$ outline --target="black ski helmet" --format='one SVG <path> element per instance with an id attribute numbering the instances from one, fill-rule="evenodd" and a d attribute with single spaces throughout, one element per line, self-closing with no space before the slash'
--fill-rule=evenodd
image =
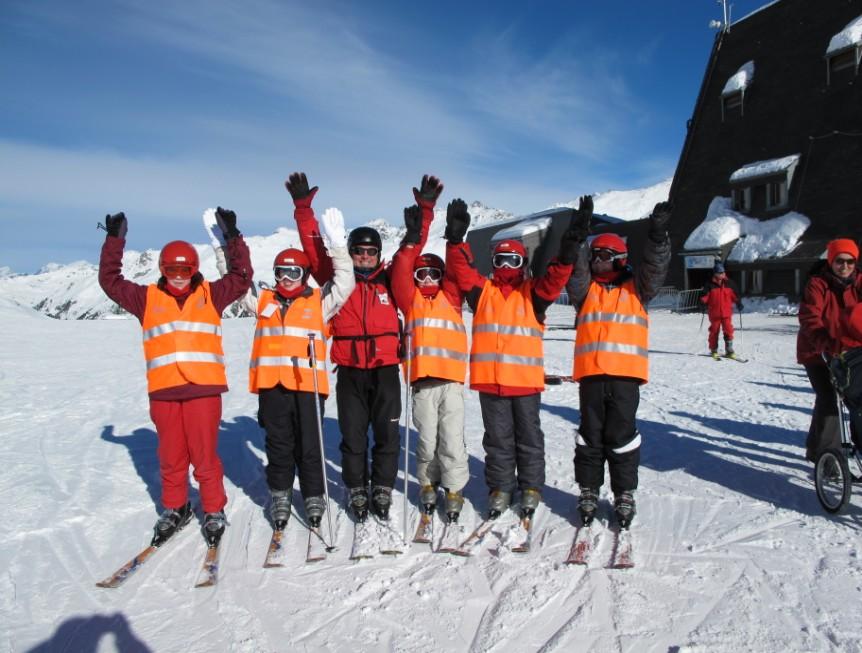
<path id="1" fill-rule="evenodd" d="M 381 237 L 378 231 L 371 227 L 366 226 L 362 226 L 354 229 L 350 232 L 348 240 L 348 250 L 357 245 L 375 246 L 378 250 L 382 250 L 382 242 Z"/>

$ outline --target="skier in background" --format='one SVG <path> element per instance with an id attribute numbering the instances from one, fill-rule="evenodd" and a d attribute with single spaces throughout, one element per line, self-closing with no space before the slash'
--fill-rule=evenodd
<path id="1" fill-rule="evenodd" d="M 733 346 L 734 329 L 732 321 L 734 304 L 740 313 L 744 308 L 735 284 L 727 276 L 724 265 L 720 262 L 715 262 L 713 269 L 713 277 L 705 284 L 699 299 L 701 303 L 705 305 L 709 320 L 708 344 L 712 357 L 718 360 L 718 340 L 719 330 L 723 331 L 726 357 L 731 358 L 736 358 Z"/>
<path id="2" fill-rule="evenodd" d="M 388 520 L 392 492 L 397 475 L 400 444 L 399 426 L 401 406 L 399 371 L 401 336 L 401 326 L 391 288 L 390 270 L 383 264 L 381 236 L 375 229 L 365 226 L 351 230 L 348 245 L 357 285 L 347 301 L 330 323 L 332 337 L 331 360 L 337 367 L 336 393 L 339 427 L 341 432 L 342 476 L 348 492 L 348 502 L 355 520 L 366 521 L 369 506 L 368 427 L 373 429 L 374 445 L 371 451 L 371 509 L 378 518 Z M 305 173 L 292 173 L 285 185 L 294 200 L 296 222 L 304 252 L 308 256 L 312 276 L 321 285 L 333 278 L 333 264 L 323 245 L 319 227 L 311 206 L 318 187 L 310 188 Z M 425 175 L 420 190 L 414 188 L 414 196 L 422 210 L 431 212 L 442 189 L 438 179 Z"/>
<path id="3" fill-rule="evenodd" d="M 434 211 L 422 211 L 417 204 L 403 210 L 407 230 L 398 253 L 394 258 L 391 274 L 393 295 L 399 308 L 405 316 L 405 333 L 410 334 L 410 350 L 404 353 L 410 360 L 410 378 L 405 380 L 412 385 L 413 421 L 419 434 L 416 449 L 416 473 L 420 488 L 420 503 L 427 514 L 433 514 L 437 501 L 438 489 L 442 487 L 445 494 L 445 511 L 449 521 L 457 521 L 464 503 L 462 491 L 469 478 L 468 459 L 464 436 L 464 386 L 467 370 L 468 347 L 466 330 L 461 315 L 462 295 L 455 280 L 447 275 L 443 260 L 433 253 L 420 254 L 426 242 Z M 448 207 L 464 204 L 461 200 L 453 200 Z"/>
<path id="4" fill-rule="evenodd" d="M 815 401 L 806 443 L 806 460 L 815 462 L 819 453 L 828 448 L 840 446 L 840 434 L 838 421 L 838 406 L 824 355 L 830 357 L 838 354 L 843 350 L 841 320 L 843 311 L 851 311 L 862 302 L 862 274 L 857 267 L 859 254 L 858 245 L 851 239 L 842 238 L 830 241 L 827 245 L 827 257 L 825 261 L 819 261 L 813 266 L 800 303 L 798 316 L 800 327 L 797 338 L 797 361 L 803 365 L 815 394 Z"/>
<path id="5" fill-rule="evenodd" d="M 520 505 L 522 518 L 531 517 L 540 502 L 545 479 L 544 438 L 540 422 L 540 402 L 544 384 L 544 361 L 543 342 L 545 311 L 559 296 L 572 270 L 576 244 L 569 229 L 562 239 L 558 258 L 551 261 L 544 275 L 538 279 L 530 279 L 527 254 L 523 244 L 516 240 L 503 240 L 495 246 L 492 259 L 493 271 L 489 278 L 483 277 L 475 267 L 471 248 L 463 240 L 471 221 L 465 202 L 452 202 L 448 207 L 446 229 L 447 251 L 446 266 L 474 313 L 470 357 L 470 388 L 478 391 L 484 427 L 485 478 L 489 491 L 488 518 L 495 519 L 508 508 L 515 490 L 520 490 Z"/>
<path id="6" fill-rule="evenodd" d="M 573 379 L 579 382 L 579 400 L 581 421 L 577 431 L 574 463 L 576 481 L 580 488 L 579 511 L 584 525 L 588 526 L 594 519 L 601 487 L 604 481 L 604 463 L 608 463 L 616 517 L 621 528 L 628 528 L 635 513 L 634 493 L 637 487 L 641 440 L 635 422 L 639 399 L 639 386 L 648 381 L 648 317 L 645 307 L 664 281 L 670 264 L 671 250 L 667 229 L 671 210 L 669 203 L 663 202 L 656 205 L 649 219 L 649 230 L 642 263 L 636 273 L 627 264 L 628 249 L 621 237 L 611 233 L 599 234 L 588 244 L 592 199 L 588 196 L 582 198 L 578 221 L 574 228 L 577 241 L 575 271 L 567 285 L 569 297 L 577 311 L 577 331 L 575 345 Z"/>
<path id="7" fill-rule="evenodd" d="M 321 418 L 329 391 L 326 369 L 326 325 L 348 298 L 355 286 L 352 262 L 347 250 L 343 216 L 338 209 L 330 208 L 322 216 L 321 225 L 334 269 L 333 280 L 319 289 L 308 287 L 309 259 L 302 250 L 291 248 L 279 252 L 273 261 L 274 290 L 262 290 L 256 312 L 257 321 L 249 368 L 249 391 L 258 394 L 259 406 L 258 419 L 266 432 L 265 444 L 267 456 L 266 478 L 271 494 L 270 514 L 275 530 L 284 530 L 291 513 L 292 491 L 297 469 L 308 522 L 314 529 L 319 526 L 326 507 L 320 442 L 314 394 L 317 389 Z M 316 370 L 311 369 L 309 332 L 315 334 Z"/>
<path id="8" fill-rule="evenodd" d="M 228 390 L 225 372 L 221 332 L 221 315 L 223 310 L 248 290 L 253 275 L 248 249 L 236 225 L 236 213 L 219 207 L 216 216 L 227 243 L 229 270 L 221 279 L 210 283 L 199 273 L 199 257 L 193 246 L 183 241 L 173 241 L 164 246 L 159 257 L 160 278 L 156 284 L 142 285 L 126 280 L 121 271 L 128 220 L 123 213 L 106 216 L 107 236 L 100 256 L 99 283 L 109 298 L 140 320 L 143 330 L 151 418 L 157 429 L 163 510 L 156 523 L 152 546 L 159 546 L 191 520 L 193 512 L 188 496 L 188 468 L 191 463 L 198 484 L 204 512 L 203 532 L 210 546 L 217 545 L 227 525 L 224 510 L 227 500 L 223 482 L 223 467 L 216 448 L 222 409 L 221 394 Z"/>

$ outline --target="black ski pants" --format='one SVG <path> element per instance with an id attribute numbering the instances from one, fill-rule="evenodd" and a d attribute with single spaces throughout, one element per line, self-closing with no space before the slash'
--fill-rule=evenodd
<path id="1" fill-rule="evenodd" d="M 339 427 L 342 435 L 340 450 L 342 454 L 342 478 L 348 488 L 367 486 L 369 477 L 368 468 L 368 427 L 372 427 L 374 443 L 371 453 L 371 484 L 393 488 L 397 477 L 400 443 L 401 387 L 398 364 L 369 369 L 339 366 L 337 371 L 336 394 Z"/>
<path id="2" fill-rule="evenodd" d="M 806 442 L 806 458 L 811 462 L 815 462 L 818 455 L 827 448 L 840 448 L 841 443 L 838 406 L 835 390 L 830 379 L 829 369 L 825 365 L 805 365 L 804 367 L 815 394 L 815 400 L 812 417 Z M 862 448 L 862 438 L 857 431 L 855 422 L 851 421 L 851 439 L 858 448 Z"/>
<path id="3" fill-rule="evenodd" d="M 541 429 L 539 412 L 541 393 L 512 397 L 506 397 L 480 392 L 479 396 L 484 428 L 483 445 L 485 452 L 485 480 L 490 491 L 497 489 L 512 492 L 517 488 L 522 490 L 530 488 L 542 490 L 545 481 L 544 436 Z"/>
<path id="4" fill-rule="evenodd" d="M 616 495 L 624 491 L 634 491 L 638 485 L 638 470 L 640 459 L 640 436 L 636 428 L 635 419 L 639 401 L 639 381 L 635 379 L 607 376 L 584 377 L 579 384 L 579 393 L 581 420 L 577 435 L 574 461 L 576 482 L 580 485 L 596 489 L 604 484 L 604 462 L 608 462 L 612 491 Z"/>
<path id="5" fill-rule="evenodd" d="M 293 487 L 296 469 L 299 473 L 301 491 L 304 497 L 324 495 L 324 487 L 319 436 L 314 393 L 289 390 L 278 384 L 275 388 L 260 390 L 259 395 L 259 420 L 266 432 L 265 445 L 267 457 L 266 477 L 269 488 L 273 490 L 287 490 Z M 325 396 L 319 396 L 322 420 Z"/>

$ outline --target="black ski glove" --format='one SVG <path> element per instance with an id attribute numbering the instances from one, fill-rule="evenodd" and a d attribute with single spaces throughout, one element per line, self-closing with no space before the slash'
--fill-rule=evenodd
<path id="1" fill-rule="evenodd" d="M 415 204 L 404 209 L 404 221 L 407 230 L 402 242 L 406 244 L 419 244 L 421 236 L 422 218 L 422 211 L 420 207 Z"/>
<path id="2" fill-rule="evenodd" d="M 317 186 L 310 188 L 305 172 L 296 172 L 291 174 L 285 184 L 285 186 L 292 197 L 297 207 L 310 207 L 312 200 L 319 189 Z"/>
<path id="3" fill-rule="evenodd" d="M 670 220 L 673 207 L 672 203 L 668 202 L 658 202 L 655 206 L 649 220 L 649 229 L 648 236 L 654 242 L 660 244 L 664 242 L 668 237 L 667 230 Z"/>
<path id="4" fill-rule="evenodd" d="M 217 207 L 216 212 L 216 221 L 224 236 L 226 241 L 230 240 L 240 234 L 236 226 L 236 215 L 234 211 L 220 207 Z"/>
<path id="5" fill-rule="evenodd" d="M 419 189 L 413 188 L 414 197 L 417 203 L 424 202 L 434 205 L 442 192 L 444 187 L 441 181 L 436 177 L 424 174 Z"/>
<path id="6" fill-rule="evenodd" d="M 106 215 L 105 220 L 105 227 L 109 236 L 125 239 L 128 227 L 126 218 L 123 212 L 111 215 Z"/>
<path id="7" fill-rule="evenodd" d="M 570 226 L 563 234 L 561 238 L 558 259 L 563 265 L 570 265 L 574 263 L 577 255 L 577 250 L 579 246 L 586 238 L 586 234 L 581 230 L 577 228 L 577 222 L 578 216 L 577 212 L 573 212 Z"/>
<path id="8" fill-rule="evenodd" d="M 578 242 L 582 242 L 586 240 L 590 232 L 593 209 L 593 201 L 590 195 L 580 197 L 578 209 L 574 212 L 570 226 L 567 233 L 571 232 L 571 238 Z"/>
<path id="9" fill-rule="evenodd" d="M 470 224 L 471 218 L 465 202 L 460 199 L 454 199 L 447 205 L 446 226 L 444 234 L 444 238 L 451 244 L 458 244 L 462 242 Z"/>

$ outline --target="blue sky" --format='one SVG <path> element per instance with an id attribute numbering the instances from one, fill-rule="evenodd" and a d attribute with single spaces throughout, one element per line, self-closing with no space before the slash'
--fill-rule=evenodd
<path id="1" fill-rule="evenodd" d="M 174 238 L 206 243 L 200 214 L 216 204 L 234 209 L 245 234 L 264 234 L 293 223 L 291 199 L 282 184 L 290 172 L 303 169 L 320 189 L 314 207 L 339 206 L 351 227 L 379 217 L 400 223 L 402 208 L 412 202 L 410 190 L 426 171 L 442 177 L 446 187 L 441 202 L 457 197 L 522 214 L 587 193 L 647 186 L 672 176 L 715 34 L 707 23 L 722 16 L 715 0 L 595 3 L 583 0 L 524 2 L 292 2 L 281 0 L 146 2 L 4 0 L 0 8 L 0 73 L 4 90 L 0 109 L 0 265 L 30 273 L 49 262 L 96 261 L 103 236 L 94 226 L 105 214 L 124 210 L 129 218 L 128 248 L 158 248 Z M 739 18 L 767 3 L 763 0 L 735 0 L 732 16 Z"/>

